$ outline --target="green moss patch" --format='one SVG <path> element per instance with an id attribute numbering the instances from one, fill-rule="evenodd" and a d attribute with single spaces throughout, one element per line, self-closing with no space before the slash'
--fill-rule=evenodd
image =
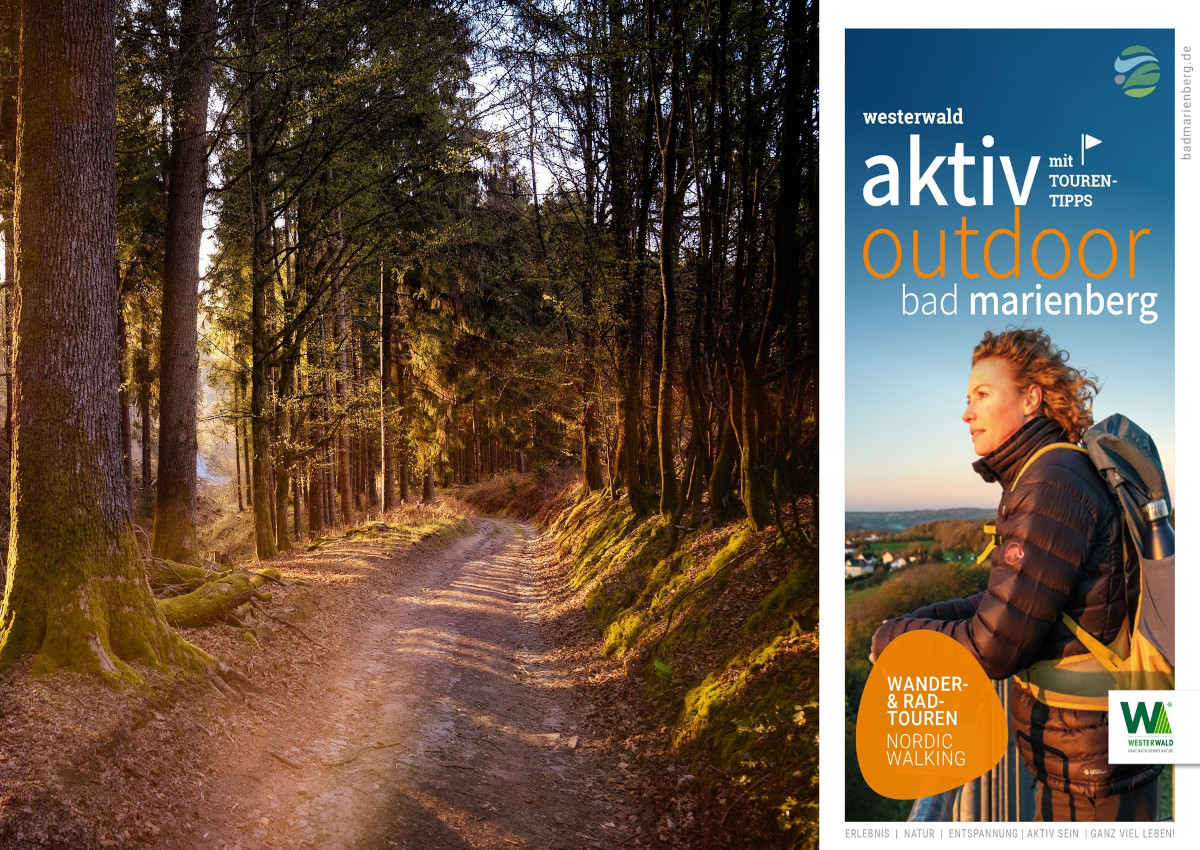
<path id="1" fill-rule="evenodd" d="M 624 504 L 597 493 L 569 504 L 548 525 L 569 565 L 571 585 L 585 590 L 585 608 L 603 633 L 603 653 L 622 659 L 630 673 L 641 678 L 652 722 L 666 727 L 674 748 L 693 764 L 693 772 L 714 796 L 729 800 L 729 811 L 714 813 L 736 835 L 746 835 L 746 846 L 817 846 L 817 582 L 815 562 L 798 558 L 770 528 L 756 533 L 746 520 L 682 534 L 674 551 L 667 552 L 668 528 L 659 516 L 638 520 Z"/>

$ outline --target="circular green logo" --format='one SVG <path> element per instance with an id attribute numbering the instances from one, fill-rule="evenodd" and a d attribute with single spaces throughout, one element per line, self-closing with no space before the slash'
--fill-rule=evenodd
<path id="1" fill-rule="evenodd" d="M 1143 46 L 1137 45 L 1125 48 L 1113 63 L 1116 71 L 1115 82 L 1122 87 L 1122 91 L 1128 96 L 1136 98 L 1145 97 L 1154 91 L 1161 76 L 1161 70 L 1156 57 L 1151 50 Z"/>

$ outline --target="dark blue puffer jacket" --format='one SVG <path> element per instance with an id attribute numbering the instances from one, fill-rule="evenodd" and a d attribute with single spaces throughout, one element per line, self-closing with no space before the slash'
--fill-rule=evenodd
<path id="1" fill-rule="evenodd" d="M 1086 455 L 1068 450 L 1049 451 L 1033 462 L 1013 486 L 1022 466 L 1040 447 L 1067 440 L 1059 423 L 1041 416 L 1026 424 L 996 450 L 973 465 L 987 482 L 999 481 L 1004 490 L 997 513 L 997 532 L 1002 542 L 992 553 L 988 589 L 969 598 L 934 604 L 883 624 L 874 635 L 872 648 L 876 658 L 896 635 L 915 629 L 938 630 L 956 639 L 975 656 L 989 677 L 1002 680 L 1037 661 L 1087 652 L 1060 620 L 1065 612 L 1105 645 L 1116 638 L 1127 613 L 1123 571 L 1122 518 L 1119 507 Z M 1025 764 L 1040 781 L 1065 792 L 1094 798 L 1120 793 L 1152 780 L 1162 769 L 1157 765 L 1109 765 L 1107 712 L 1058 709 L 1037 702 L 1026 688 L 1012 687 L 1011 722 Z"/>

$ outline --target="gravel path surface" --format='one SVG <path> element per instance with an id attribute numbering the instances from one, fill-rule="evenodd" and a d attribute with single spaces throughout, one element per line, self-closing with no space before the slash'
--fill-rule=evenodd
<path id="1" fill-rule="evenodd" d="M 591 741 L 574 712 L 569 674 L 552 660 L 545 638 L 544 593 L 536 580 L 537 562 L 551 556 L 531 526 L 491 518 L 477 520 L 468 534 L 443 547 L 420 545 L 401 554 L 357 552 L 356 558 L 375 562 L 361 619 L 345 623 L 348 638 L 288 696 L 272 725 L 242 728 L 233 742 L 230 762 L 207 781 L 209 818 L 198 818 L 189 832 L 198 845 L 215 847 L 424 848 L 528 847 L 534 848 L 629 847 L 633 778 L 610 746 Z"/>

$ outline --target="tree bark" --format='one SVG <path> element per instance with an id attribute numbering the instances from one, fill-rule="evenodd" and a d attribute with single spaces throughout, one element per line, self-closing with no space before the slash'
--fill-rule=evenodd
<path id="1" fill-rule="evenodd" d="M 335 385 L 335 396 L 339 412 L 343 419 L 337 430 L 336 446 L 337 468 L 337 486 L 340 500 L 341 520 L 344 526 L 351 526 L 354 518 L 354 508 L 351 487 L 350 448 L 348 439 L 349 419 L 346 415 L 348 402 L 347 391 L 349 369 L 347 353 L 350 342 L 347 334 L 345 285 L 340 273 L 335 294 L 335 312 L 333 332 L 337 347 Z M 335 214 L 340 241 L 341 214 L 339 209 Z"/>
<path id="2" fill-rule="evenodd" d="M 315 458 L 309 461 L 308 476 L 308 490 L 307 494 L 309 534 L 310 538 L 318 535 L 324 528 L 324 521 L 319 483 L 320 478 L 319 463 Z"/>
<path id="3" fill-rule="evenodd" d="M 115 93 L 115 10 L 113 0 L 83 4 L 58 0 L 23 3 L 16 227 L 16 271 L 20 297 L 15 364 L 15 445 L 8 589 L 0 617 L 0 669 L 25 653 L 34 653 L 34 674 L 65 668 L 93 673 L 117 685 L 141 681 L 131 662 L 156 667 L 174 663 L 198 665 L 208 658 L 171 631 L 150 592 L 133 533 L 124 483 L 119 429 L 117 347 L 117 268 L 115 244 L 116 134 Z"/>
<path id="4" fill-rule="evenodd" d="M 151 401 L 153 377 L 150 361 L 150 353 L 151 342 L 147 316 L 148 308 L 143 298 L 140 334 L 140 343 L 137 358 L 137 369 L 139 385 L 139 402 L 141 426 L 141 462 L 140 469 L 142 480 L 142 511 L 150 514 L 153 503 L 151 496 L 152 468 L 152 412 Z"/>
<path id="5" fill-rule="evenodd" d="M 395 488 L 395 466 L 393 446 L 394 433 L 393 422 L 395 403 L 395 393 L 393 371 L 394 358 L 393 325 L 395 286 L 390 273 L 381 267 L 380 282 L 381 286 L 380 305 L 381 329 L 380 356 L 381 386 L 381 434 L 383 494 L 383 510 L 387 511 L 396 507 Z"/>
<path id="6" fill-rule="evenodd" d="M 242 437 L 243 467 L 245 471 L 245 495 L 246 505 L 252 507 L 253 501 L 251 462 L 251 445 L 247 425 L 246 401 L 247 389 L 245 372 L 239 371 L 237 378 L 239 390 L 238 396 L 239 400 L 237 427 L 241 432 Z"/>
<path id="7" fill-rule="evenodd" d="M 394 464 L 399 503 L 407 503 L 410 498 L 410 484 L 412 461 L 409 445 L 409 426 L 407 412 L 409 381 L 409 353 L 407 340 L 400 330 L 411 325 L 411 315 L 408 323 L 397 323 L 400 327 L 392 326 L 391 345 L 392 357 L 390 365 L 390 373 L 394 376 L 393 393 L 395 407 Z"/>
<path id="8" fill-rule="evenodd" d="M 252 476 L 254 496 L 254 530 L 256 554 L 260 560 L 277 554 L 270 482 L 269 374 L 271 342 L 267 325 L 267 300 L 271 285 L 269 262 L 269 236 L 273 223 L 267 217 L 263 113 L 261 38 L 258 0 L 246 0 L 243 22 L 244 30 L 243 43 L 249 58 L 247 142 L 249 151 L 248 176 L 250 206 L 252 307 L 251 312 L 252 361 L 251 378 L 251 424 L 253 453 Z"/>
<path id="9" fill-rule="evenodd" d="M 119 408 L 123 475 L 125 482 L 128 505 L 131 517 L 135 511 L 133 499 L 132 432 L 131 413 L 125 384 L 128 355 L 127 348 L 127 330 L 120 295 L 118 295 L 118 323 L 117 328 L 119 396 L 118 401 Z"/>
<path id="10" fill-rule="evenodd" d="M 299 541 L 303 539 L 301 492 L 299 478 L 298 474 L 291 477 L 293 521 L 293 535 L 295 540 Z"/>
<path id="11" fill-rule="evenodd" d="M 5 420 L 5 432 L 11 465 L 13 433 L 13 321 L 16 304 L 14 233 L 14 179 L 16 166 L 18 65 L 20 28 L 20 3 L 10 1 L 4 4 L 0 21 L 0 118 L 0 216 L 2 220 L 2 233 L 5 250 L 3 298 L 4 302 L 3 333 L 6 405 Z"/>
<path id="12" fill-rule="evenodd" d="M 423 502 L 427 504 L 433 502 L 435 498 L 435 490 L 434 467 L 431 463 L 427 468 L 424 478 L 424 483 L 422 496 Z"/>
<path id="13" fill-rule="evenodd" d="M 292 549 L 292 540 L 288 528 L 288 501 L 291 489 L 291 468 L 294 462 L 295 429 L 289 410 L 288 400 L 296 391 L 296 369 L 299 356 L 299 330 L 295 329 L 292 322 L 298 310 L 299 287 L 293 275 L 282 287 L 282 301 L 281 320 L 284 330 L 276 360 L 278 364 L 275 399 L 274 433 L 276 440 L 274 456 L 275 516 L 276 548 L 279 553 Z M 279 243 L 279 229 L 272 224 L 271 230 L 272 255 L 276 258 L 284 254 Z M 286 278 L 288 271 L 286 265 L 283 271 Z"/>
<path id="14" fill-rule="evenodd" d="M 199 545 L 196 526 L 197 484 L 197 398 L 199 373 L 197 343 L 199 255 L 203 226 L 203 208 L 207 182 L 207 115 L 212 76 L 212 52 L 217 21 L 216 0 L 182 0 L 179 55 L 172 101 L 172 132 L 165 232 L 165 250 L 161 328 L 159 471 L 152 552 L 155 556 L 181 562 L 199 562 Z"/>
<path id="15" fill-rule="evenodd" d="M 236 481 L 235 479 L 238 501 L 238 514 L 242 513 L 245 508 L 242 487 L 242 477 L 240 413 L 236 412 L 240 409 L 240 394 L 238 390 L 239 384 L 235 379 L 234 384 L 234 404 L 235 410 L 233 426 L 235 446 L 234 445 Z"/>
<path id="16" fill-rule="evenodd" d="M 673 392 L 677 301 L 675 279 L 676 226 L 679 213 L 679 194 L 677 174 L 682 88 L 680 81 L 680 66 L 682 62 L 682 22 L 675 4 L 671 3 L 670 87 L 671 101 L 666 115 L 658 91 L 659 87 L 654 79 L 657 137 L 662 166 L 660 268 L 662 301 L 659 357 L 661 365 L 657 390 L 657 443 L 661 485 L 659 512 L 664 517 L 672 517 L 679 500 L 673 445 Z"/>

